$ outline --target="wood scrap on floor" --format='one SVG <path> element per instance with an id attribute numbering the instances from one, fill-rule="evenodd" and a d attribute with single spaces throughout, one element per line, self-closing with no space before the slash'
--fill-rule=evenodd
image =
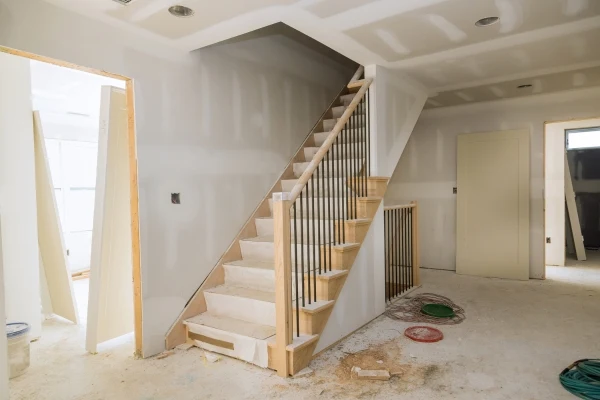
<path id="1" fill-rule="evenodd" d="M 390 375 L 389 371 L 385 370 L 359 370 L 357 373 L 356 379 L 361 380 L 379 380 L 386 381 L 390 379 Z"/>
<path id="2" fill-rule="evenodd" d="M 181 345 L 176 346 L 176 349 L 179 350 L 186 351 L 195 346 L 194 345 L 193 343 L 186 342 L 188 343 L 179 344 Z"/>
<path id="3" fill-rule="evenodd" d="M 204 354 L 205 354 L 205 358 L 208 362 L 213 363 L 217 362 L 218 361 L 222 358 L 221 356 L 211 352 L 205 351 Z"/>
<path id="4" fill-rule="evenodd" d="M 170 350 L 162 353 L 157 356 L 156 359 L 163 359 L 168 357 L 174 354 L 174 351 Z"/>

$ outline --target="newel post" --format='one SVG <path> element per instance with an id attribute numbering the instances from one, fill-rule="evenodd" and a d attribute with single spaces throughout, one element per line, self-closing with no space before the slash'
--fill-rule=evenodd
<path id="1" fill-rule="evenodd" d="M 282 192 L 284 193 L 273 193 L 274 246 L 275 286 L 276 328 L 276 347 L 274 355 L 275 365 L 279 376 L 287 377 L 290 373 L 287 349 L 287 345 L 292 344 L 292 315 L 291 292 L 291 232 L 290 211 L 291 206 L 290 197 L 290 193 Z"/>
<path id="2" fill-rule="evenodd" d="M 412 201 L 413 206 L 412 213 L 413 213 L 412 220 L 412 261 L 413 275 L 414 279 L 413 284 L 415 286 L 420 285 L 420 266 L 419 243 L 418 220 L 418 204 L 416 201 Z"/>

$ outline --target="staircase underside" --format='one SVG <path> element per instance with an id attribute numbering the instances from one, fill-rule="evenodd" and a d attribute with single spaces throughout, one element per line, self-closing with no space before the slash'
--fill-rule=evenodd
<path id="1" fill-rule="evenodd" d="M 333 104 L 300 149 L 279 180 L 264 199 L 218 264 L 191 300 L 167 336 L 167 349 L 187 341 L 204 349 L 236 358 L 264 368 L 273 367 L 273 350 L 275 346 L 275 300 L 274 229 L 271 197 L 274 192 L 290 192 L 304 171 L 354 97 L 354 92 L 341 95 Z M 368 197 L 359 197 L 356 203 L 341 205 L 343 215 L 351 211 L 356 218 L 344 221 L 345 244 L 331 246 L 332 270 L 317 275 L 317 301 L 299 308 L 301 337 L 294 337 L 293 343 L 287 347 L 290 357 L 290 370 L 293 375 L 308 364 L 341 290 L 384 195 L 389 178 L 371 177 L 367 179 Z M 317 202 L 332 198 L 339 200 L 341 190 L 352 190 L 353 177 L 327 176 L 315 181 L 320 188 Z M 311 243 L 309 238 L 304 238 L 297 251 L 325 256 L 325 249 Z M 318 216 L 307 214 L 297 224 L 305 224 L 310 219 L 324 225 L 327 221 L 317 220 Z M 353 153 L 340 148 L 336 153 L 340 159 L 353 159 Z M 299 276 L 298 286 L 306 283 L 306 277 Z M 330 233 L 333 237 L 326 237 L 325 241 L 336 241 L 335 233 Z M 294 300 L 296 283 L 292 283 Z M 294 260 L 294 248 L 292 244 L 292 260 Z M 309 190 L 307 195 L 313 200 L 312 194 Z"/>

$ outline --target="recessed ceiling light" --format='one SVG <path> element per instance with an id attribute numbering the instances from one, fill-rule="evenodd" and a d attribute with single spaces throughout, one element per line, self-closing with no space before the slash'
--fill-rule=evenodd
<path id="1" fill-rule="evenodd" d="M 484 27 L 492 25 L 498 22 L 499 21 L 499 17 L 486 17 L 481 19 L 480 19 L 474 24 L 478 27 Z"/>
<path id="2" fill-rule="evenodd" d="M 190 8 L 184 6 L 178 5 L 174 5 L 176 6 L 169 7 L 168 12 L 177 17 L 190 17 L 194 15 L 194 11 Z"/>
<path id="3" fill-rule="evenodd" d="M 517 89 L 531 88 L 534 85 L 530 84 L 525 84 L 517 86 Z"/>

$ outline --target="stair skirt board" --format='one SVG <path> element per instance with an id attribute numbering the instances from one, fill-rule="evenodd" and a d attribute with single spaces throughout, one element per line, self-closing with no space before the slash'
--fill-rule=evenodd
<path id="1" fill-rule="evenodd" d="M 188 324 L 188 336 L 195 346 L 217 353 L 222 354 L 248 362 L 263 368 L 268 368 L 268 341 L 263 339 L 259 339 L 201 325 Z"/>

